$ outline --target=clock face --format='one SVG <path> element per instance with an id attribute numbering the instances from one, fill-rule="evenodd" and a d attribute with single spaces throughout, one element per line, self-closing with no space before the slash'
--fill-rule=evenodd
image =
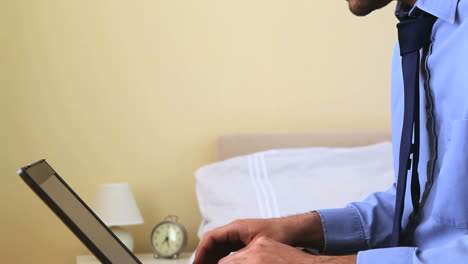
<path id="1" fill-rule="evenodd" d="M 164 257 L 171 257 L 181 252 L 186 244 L 186 233 L 182 226 L 174 222 L 168 221 L 164 221 L 155 227 L 151 235 L 151 243 L 155 251 L 159 256 Z"/>

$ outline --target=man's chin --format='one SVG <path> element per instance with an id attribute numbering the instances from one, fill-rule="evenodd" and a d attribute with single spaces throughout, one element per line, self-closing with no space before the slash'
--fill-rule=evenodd
<path id="1" fill-rule="evenodd" d="M 347 0 L 348 4 L 349 4 L 349 8 L 352 13 L 357 16 L 365 16 L 376 10 L 384 7 L 388 5 L 393 0 Z"/>

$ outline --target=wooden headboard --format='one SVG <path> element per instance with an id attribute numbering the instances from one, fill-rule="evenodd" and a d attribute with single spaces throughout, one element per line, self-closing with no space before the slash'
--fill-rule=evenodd
<path id="1" fill-rule="evenodd" d="M 312 147 L 350 147 L 363 146 L 391 140 L 391 133 L 386 131 L 334 131 L 330 132 L 289 133 L 264 133 L 242 134 L 223 135 L 218 138 L 216 149 L 216 159 L 219 161 L 227 159 L 232 157 L 249 154 L 270 149 L 293 148 Z"/>

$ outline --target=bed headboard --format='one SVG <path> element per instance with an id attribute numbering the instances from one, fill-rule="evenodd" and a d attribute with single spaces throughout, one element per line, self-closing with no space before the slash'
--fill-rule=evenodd
<path id="1" fill-rule="evenodd" d="M 223 135 L 218 138 L 216 149 L 216 159 L 219 161 L 227 159 L 232 157 L 249 154 L 270 149 L 293 148 L 312 147 L 350 147 L 363 146 L 385 141 L 391 141 L 391 133 L 386 131 L 333 131 L 331 132 L 288 133 L 263 133 L 241 134 Z"/>

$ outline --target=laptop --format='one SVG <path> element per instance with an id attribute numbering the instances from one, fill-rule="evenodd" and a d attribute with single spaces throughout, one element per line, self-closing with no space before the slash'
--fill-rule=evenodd
<path id="1" fill-rule="evenodd" d="M 44 159 L 19 169 L 18 173 L 25 182 L 48 206 L 63 222 L 103 264 L 143 264 L 113 233 L 103 222 L 66 183 Z"/>

